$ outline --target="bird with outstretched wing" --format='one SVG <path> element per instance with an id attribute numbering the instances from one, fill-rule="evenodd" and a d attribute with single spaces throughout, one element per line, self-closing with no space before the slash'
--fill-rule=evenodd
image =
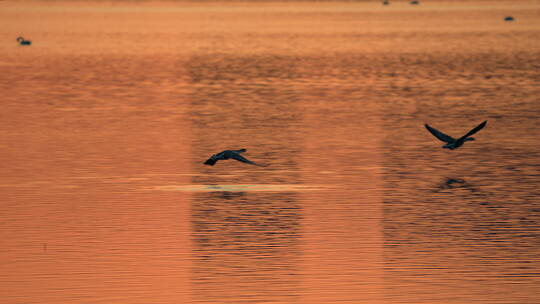
<path id="1" fill-rule="evenodd" d="M 433 135 L 438 139 L 446 143 L 446 144 L 441 147 L 452 150 L 456 149 L 463 145 L 465 141 L 469 141 L 476 140 L 470 136 L 476 133 L 485 127 L 487 123 L 487 120 L 477 126 L 461 137 L 457 139 L 454 138 L 434 128 L 427 124 L 425 124 L 426 129 Z"/>

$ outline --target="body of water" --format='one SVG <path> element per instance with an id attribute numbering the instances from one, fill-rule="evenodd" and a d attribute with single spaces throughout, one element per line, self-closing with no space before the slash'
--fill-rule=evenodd
<path id="1" fill-rule="evenodd" d="M 9 304 L 66 303 L 342 303 L 398 304 L 443 303 L 527 304 L 540 303 L 540 99 L 540 4 L 536 1 L 425 1 L 415 7 L 403 1 L 384 6 L 379 2 L 274 2 L 270 3 L 182 2 L 97 2 L 4 1 L 0 3 L 0 302 Z M 449 151 L 423 127 L 425 122 L 458 138 L 486 119 L 489 124 L 460 149 Z M 211 167 L 202 164 L 209 156 L 222 150 L 246 148 L 245 157 L 270 166 L 257 167 L 230 160 Z M 19 46 L 15 40 L 20 34 L 33 42 L 31 46 Z"/>

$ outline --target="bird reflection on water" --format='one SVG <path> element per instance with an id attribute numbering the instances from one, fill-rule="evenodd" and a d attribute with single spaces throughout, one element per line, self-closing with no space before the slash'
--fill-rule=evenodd
<path id="1" fill-rule="evenodd" d="M 445 183 L 446 187 L 451 188 L 456 187 L 456 183 L 458 185 L 464 184 L 465 182 L 465 180 L 457 178 L 458 179 L 452 178 L 448 178 Z"/>
<path id="2" fill-rule="evenodd" d="M 464 179 L 458 178 L 445 178 L 445 181 L 436 186 L 436 187 L 433 192 L 438 192 L 451 189 L 463 189 L 468 190 L 472 192 L 476 192 L 477 190 L 474 186 L 469 183 L 467 183 Z"/>
<path id="3" fill-rule="evenodd" d="M 301 208 L 296 199 L 296 194 L 287 192 L 277 193 L 231 192 L 230 191 L 197 193 L 192 201 L 192 223 L 194 251 L 193 272 L 193 286 L 197 302 L 218 302 L 226 303 L 245 300 L 257 300 L 257 302 L 275 301 L 293 303 L 298 294 L 297 288 L 299 283 L 295 278 L 298 271 Z"/>

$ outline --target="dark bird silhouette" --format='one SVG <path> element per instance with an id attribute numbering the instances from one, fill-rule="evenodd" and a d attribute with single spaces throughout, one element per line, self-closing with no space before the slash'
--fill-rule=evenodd
<path id="1" fill-rule="evenodd" d="M 425 125 L 426 129 L 437 138 L 442 141 L 446 143 L 442 148 L 447 148 L 451 150 L 456 149 L 463 145 L 465 141 L 469 141 L 476 140 L 472 137 L 469 137 L 477 132 L 483 128 L 484 128 L 488 121 L 486 120 L 471 130 L 466 134 L 460 138 L 456 139 L 426 124 Z"/>
<path id="2" fill-rule="evenodd" d="M 409 4 L 414 5 L 419 5 L 419 1 L 418 0 L 414 0 L 409 2 L 411 3 Z"/>
<path id="3" fill-rule="evenodd" d="M 32 42 L 29 40 L 25 40 L 24 37 L 20 36 L 15 40 L 21 45 L 31 45 Z"/>
<path id="4" fill-rule="evenodd" d="M 248 151 L 245 149 L 241 149 L 239 150 L 225 150 L 219 153 L 213 155 L 207 160 L 203 163 L 206 165 L 214 166 L 215 165 L 217 161 L 222 160 L 234 159 L 245 163 L 263 167 L 267 166 L 268 165 L 259 164 L 251 161 L 243 157 L 243 156 L 239 154 Z"/>
<path id="5" fill-rule="evenodd" d="M 510 16 L 508 16 L 503 19 L 506 21 L 514 21 L 514 17 Z"/>

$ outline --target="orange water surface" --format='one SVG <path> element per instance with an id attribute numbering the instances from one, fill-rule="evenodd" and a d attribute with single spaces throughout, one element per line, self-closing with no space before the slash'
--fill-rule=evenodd
<path id="1" fill-rule="evenodd" d="M 226 303 L 511 304 L 540 303 L 540 27 L 540 2 L 536 1 L 433 1 L 414 6 L 403 0 L 384 6 L 378 1 L 350 2 L 0 1 L 0 304 L 137 303 Z M 458 150 L 448 151 L 423 126 L 424 122 L 458 137 L 485 119 L 488 126 Z M 202 165 L 206 158 L 220 150 L 247 148 L 246 157 L 269 167 L 256 167 L 234 161 L 222 161 L 212 167 Z M 32 40 L 30 47 L 16 44 L 17 36 Z M 514 22 L 504 22 L 505 16 L 514 16 Z"/>

